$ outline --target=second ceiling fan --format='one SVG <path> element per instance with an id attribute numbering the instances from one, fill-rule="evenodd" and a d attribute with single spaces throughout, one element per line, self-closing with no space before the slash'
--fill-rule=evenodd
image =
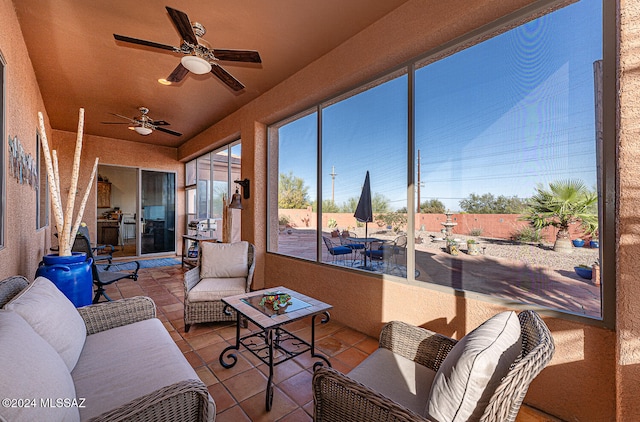
<path id="1" fill-rule="evenodd" d="M 139 107 L 139 111 L 141 112 L 141 116 L 137 118 L 131 118 L 115 113 L 109 113 L 115 116 L 126 120 L 130 122 L 129 129 L 136 131 L 139 134 L 145 136 L 151 134 L 155 130 L 176 136 L 181 136 L 183 134 L 163 127 L 171 124 L 163 120 L 153 120 L 148 115 L 149 109 L 145 107 Z M 123 122 L 100 122 L 103 124 L 128 124 Z"/>
<path id="2" fill-rule="evenodd" d="M 112 34 L 116 40 L 184 54 L 181 61 L 166 80 L 170 82 L 179 82 L 190 72 L 197 74 L 205 74 L 210 72 L 235 91 L 244 90 L 244 85 L 219 65 L 217 61 L 231 61 L 255 63 L 262 63 L 258 51 L 245 50 L 213 49 L 207 41 L 201 38 L 206 32 L 204 26 L 197 22 L 191 23 L 186 13 L 166 6 L 168 12 L 183 40 L 182 45 L 177 47 L 116 34 Z"/>

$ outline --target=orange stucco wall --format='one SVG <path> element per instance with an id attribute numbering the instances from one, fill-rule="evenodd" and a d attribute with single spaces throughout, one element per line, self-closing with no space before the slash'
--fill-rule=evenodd
<path id="1" fill-rule="evenodd" d="M 404 283 L 266 253 L 267 197 L 267 157 L 266 126 L 373 77 L 403 62 L 529 4 L 532 0 L 450 0 L 411 0 L 323 57 L 176 150 L 156 149 L 123 141 L 88 138 L 85 149 L 88 158 L 100 155 L 101 163 L 139 166 L 143 156 L 146 167 L 178 172 L 179 188 L 183 187 L 182 162 L 240 137 L 243 148 L 242 176 L 252 180 L 252 196 L 242 212 L 242 237 L 255 243 L 258 249 L 255 288 L 283 284 L 333 304 L 332 318 L 376 337 L 383 322 L 398 319 L 424 326 L 454 337 L 460 337 L 506 305 L 472 293 L 457 293 L 421 283 Z M 640 253 L 640 232 L 637 215 L 640 187 L 635 171 L 640 163 L 640 78 L 637 71 L 640 65 L 636 47 L 640 41 L 640 7 L 637 0 L 619 0 L 621 29 L 620 44 L 619 158 L 615 164 L 619 189 L 618 198 L 607 198 L 619 206 L 616 240 L 616 279 L 605 279 L 605 283 L 615 283 L 617 292 L 616 327 L 612 330 L 547 316 L 545 320 L 552 330 L 556 344 L 556 353 L 551 363 L 532 384 L 525 402 L 565 420 L 586 421 L 634 421 L 640 419 L 638 397 L 640 382 L 640 285 L 637 281 L 635 261 Z M 46 113 L 11 0 L 0 0 L 0 50 L 7 62 L 6 128 L 2 145 L 6 152 L 6 135 L 18 135 L 28 153 L 35 153 L 36 112 L 42 109 Z M 20 273 L 32 279 L 42 254 L 49 249 L 51 229 L 35 231 L 35 192 L 8 178 L 6 187 L 5 246 L 0 251 L 0 278 Z M 66 152 L 75 134 L 48 129 L 54 143 Z M 179 227 L 184 228 L 183 197 L 179 189 Z"/>
<path id="2" fill-rule="evenodd" d="M 7 138 L 17 136 L 26 153 L 36 157 L 36 132 L 38 125 L 37 112 L 42 111 L 46 116 L 46 112 L 37 82 L 16 15 L 11 0 L 0 0 L 0 52 L 5 60 L 5 130 L 0 141 L 6 158 L 8 154 Z M 15 274 L 23 274 L 32 279 L 44 251 L 48 249 L 47 241 L 49 229 L 36 230 L 36 191 L 27 185 L 18 184 L 15 179 L 8 176 L 8 161 L 5 161 L 6 197 L 2 198 L 6 204 L 4 243 L 4 248 L 0 248 L 0 279 Z"/>
<path id="3" fill-rule="evenodd" d="M 615 374 L 617 397 L 617 420 L 634 420 L 627 415 L 640 419 L 638 399 L 640 392 L 640 287 L 637 274 L 637 258 L 640 253 L 640 230 L 638 209 L 640 202 L 640 181 L 635 173 L 640 166 L 640 75 L 637 71 L 640 67 L 640 55 L 637 47 L 640 42 L 640 1 L 621 0 L 620 29 L 619 126 L 619 160 L 616 166 L 619 180 L 617 249 L 617 263 L 618 269 L 616 301 L 617 332 L 615 354 L 616 361 Z"/>

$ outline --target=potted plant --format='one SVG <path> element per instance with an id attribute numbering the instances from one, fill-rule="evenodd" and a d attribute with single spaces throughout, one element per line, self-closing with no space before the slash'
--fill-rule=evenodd
<path id="1" fill-rule="evenodd" d="M 468 239 L 467 242 L 467 253 L 470 255 L 475 256 L 480 254 L 480 247 L 478 241 L 477 243 L 475 239 Z"/>
<path id="2" fill-rule="evenodd" d="M 591 280 L 592 278 L 592 267 L 585 264 L 581 264 L 575 267 L 574 266 L 574 270 L 578 276 L 582 278 Z"/>
<path id="3" fill-rule="evenodd" d="M 279 217 L 279 228 L 280 232 L 284 231 L 287 226 L 290 222 L 290 218 L 286 215 L 283 215 Z"/>
<path id="4" fill-rule="evenodd" d="M 334 219 L 332 218 L 328 220 L 328 227 L 333 230 L 331 230 L 331 236 L 334 237 L 338 237 L 339 235 L 339 231 L 337 227 L 337 221 Z"/>
<path id="5" fill-rule="evenodd" d="M 451 239 L 447 239 L 447 244 L 446 248 L 448 253 L 456 257 L 459 253 L 459 246 L 457 242 L 455 240 Z"/>
<path id="6" fill-rule="evenodd" d="M 77 307 L 85 306 L 91 304 L 93 291 L 92 258 L 87 259 L 86 254 L 82 252 L 71 252 L 79 228 L 81 224 L 84 211 L 98 167 L 98 158 L 96 158 L 88 183 L 74 219 L 73 214 L 75 209 L 81 158 L 84 120 L 84 109 L 80 108 L 78 127 L 71 178 L 65 208 L 62 204 L 62 195 L 58 160 L 56 150 L 50 151 L 42 113 L 38 112 L 39 127 L 50 195 L 52 208 L 58 232 L 58 253 L 45 255 L 36 272 L 36 276 L 44 276 L 53 282 L 69 299 Z"/>

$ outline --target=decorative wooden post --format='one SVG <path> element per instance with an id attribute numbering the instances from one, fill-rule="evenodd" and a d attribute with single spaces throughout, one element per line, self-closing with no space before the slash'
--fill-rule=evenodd
<path id="1" fill-rule="evenodd" d="M 84 211 L 97 170 L 99 159 L 96 158 L 88 184 L 78 210 L 78 213 L 74 222 L 73 215 L 79 175 L 84 121 L 84 109 L 80 107 L 78 128 L 70 188 L 67 197 L 66 210 L 62 209 L 60 181 L 58 160 L 56 150 L 50 151 L 42 113 L 38 111 L 39 126 L 48 179 L 49 188 L 54 216 L 58 230 L 59 250 L 59 256 L 72 256 L 71 251 Z"/>

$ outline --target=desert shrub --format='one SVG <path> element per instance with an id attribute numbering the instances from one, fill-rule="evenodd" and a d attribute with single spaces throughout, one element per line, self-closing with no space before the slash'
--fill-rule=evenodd
<path id="1" fill-rule="evenodd" d="M 514 240 L 525 242 L 540 242 L 544 240 L 544 237 L 539 229 L 535 229 L 535 228 L 527 225 L 520 228 L 515 231 L 512 236 Z"/>
<path id="2" fill-rule="evenodd" d="M 473 228 L 469 231 L 469 235 L 474 236 L 481 236 L 483 232 L 483 229 L 478 227 L 479 228 Z"/>

